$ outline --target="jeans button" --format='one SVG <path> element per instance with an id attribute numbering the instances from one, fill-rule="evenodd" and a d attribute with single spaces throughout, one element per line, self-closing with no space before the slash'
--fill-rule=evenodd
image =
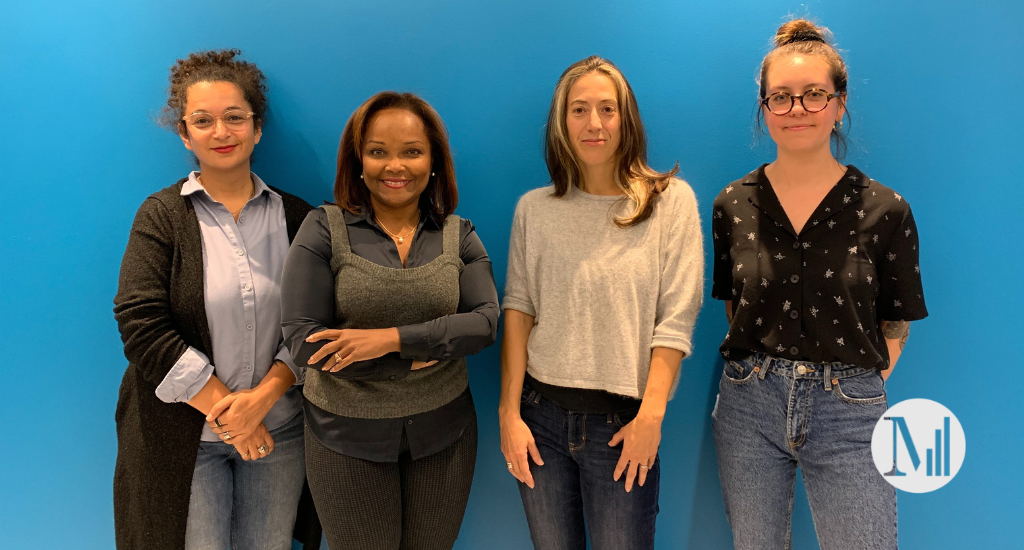
<path id="1" fill-rule="evenodd" d="M 796 372 L 801 375 L 805 374 L 807 370 L 805 366 L 801 365 L 797 367 Z"/>

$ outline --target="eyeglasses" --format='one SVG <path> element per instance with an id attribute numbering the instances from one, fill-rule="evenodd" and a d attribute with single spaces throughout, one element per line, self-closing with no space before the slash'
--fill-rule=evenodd
<path id="1" fill-rule="evenodd" d="M 219 116 L 207 112 L 197 111 L 181 119 L 197 130 L 205 130 L 213 128 L 218 119 L 227 127 L 233 129 L 237 129 L 245 126 L 255 113 L 248 112 L 238 109 L 229 109 Z"/>
<path id="2" fill-rule="evenodd" d="M 813 113 L 819 112 L 825 109 L 831 99 L 839 96 L 843 92 L 831 93 L 824 90 L 816 89 L 810 89 L 800 95 L 793 95 L 786 92 L 777 92 L 759 101 L 771 112 L 776 115 L 784 115 L 790 112 L 798 99 L 806 112 Z"/>

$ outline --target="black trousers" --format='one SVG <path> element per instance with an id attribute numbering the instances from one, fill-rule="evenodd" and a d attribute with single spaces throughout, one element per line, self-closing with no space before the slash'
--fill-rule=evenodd
<path id="1" fill-rule="evenodd" d="M 306 429 L 306 456 L 307 478 L 330 550 L 450 550 L 456 541 L 464 515 L 474 474 L 477 444 L 477 424 L 475 418 L 457 441 L 440 452 L 412 461 L 404 435 L 398 463 L 373 462 L 343 455 L 326 448 Z"/>

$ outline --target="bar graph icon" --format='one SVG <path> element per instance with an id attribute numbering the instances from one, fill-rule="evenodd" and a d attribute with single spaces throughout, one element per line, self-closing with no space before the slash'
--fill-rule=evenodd
<path id="1" fill-rule="evenodd" d="M 936 402 L 924 399 L 911 399 L 889 408 L 879 419 L 872 436 L 872 456 L 876 468 L 888 483 L 901 490 L 912 492 L 929 492 L 944 486 L 957 474 L 963 463 L 965 451 L 965 439 L 961 424 L 951 411 Z"/>

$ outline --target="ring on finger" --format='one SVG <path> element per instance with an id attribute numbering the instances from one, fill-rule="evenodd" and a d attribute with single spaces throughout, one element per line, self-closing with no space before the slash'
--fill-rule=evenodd
<path id="1" fill-rule="evenodd" d="M 506 465 L 509 471 L 511 471 L 513 468 L 513 463 L 511 462 L 506 462 Z"/>
<path id="2" fill-rule="evenodd" d="M 343 358 L 339 351 L 334 354 L 334 357 L 336 361 L 336 363 L 341 363 Z"/>
<path id="3" fill-rule="evenodd" d="M 268 445 L 264 444 L 257 448 L 260 454 L 266 454 L 270 451 Z"/>
<path id="4" fill-rule="evenodd" d="M 232 437 L 229 432 L 225 431 L 222 435 L 223 440 L 227 441 L 231 439 Z"/>
<path id="5" fill-rule="evenodd" d="M 216 427 L 220 428 L 223 426 L 219 419 L 219 417 L 215 417 L 214 421 L 216 426 Z"/>

